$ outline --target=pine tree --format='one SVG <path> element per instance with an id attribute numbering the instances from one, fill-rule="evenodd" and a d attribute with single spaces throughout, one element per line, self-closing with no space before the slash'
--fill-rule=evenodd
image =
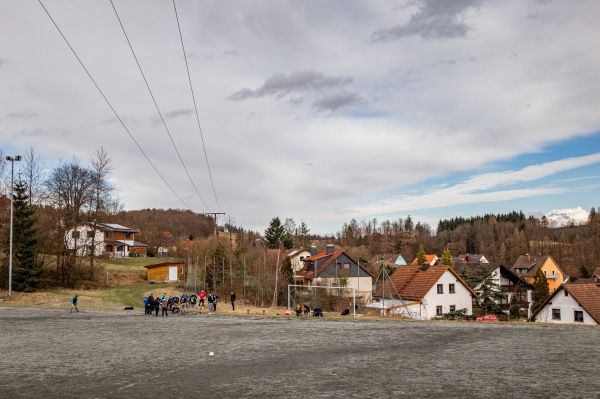
<path id="1" fill-rule="evenodd" d="M 35 208 L 29 202 L 29 197 L 27 194 L 27 186 L 24 181 L 19 181 L 15 184 L 13 196 L 13 240 L 14 280 L 15 291 L 31 292 L 35 291 L 43 282 L 42 276 L 43 270 L 37 261 L 37 231 L 35 227 L 36 220 L 35 215 Z"/>
<path id="2" fill-rule="evenodd" d="M 442 253 L 441 264 L 445 266 L 449 266 L 450 268 L 454 269 L 454 264 L 452 256 L 448 248 L 446 247 Z"/>
<path id="3" fill-rule="evenodd" d="M 280 220 L 279 217 L 274 217 L 271 221 L 268 228 L 265 231 L 265 238 L 268 242 L 269 248 L 275 249 L 279 247 L 280 244 L 284 238 L 285 233 L 285 229 Z"/>
<path id="4" fill-rule="evenodd" d="M 425 255 L 425 252 L 423 244 L 421 243 L 418 250 L 417 255 L 417 264 L 420 265 L 421 265 L 427 262 L 427 259 Z"/>
<path id="5" fill-rule="evenodd" d="M 543 272 L 540 267 L 537 272 L 534 281 L 533 285 L 532 300 L 532 311 L 534 312 L 538 310 L 538 309 L 550 295 L 549 290 L 549 286 L 547 278 Z"/>
<path id="6" fill-rule="evenodd" d="M 505 294 L 502 293 L 500 285 L 496 283 L 494 276 L 494 270 L 490 268 L 487 264 L 482 264 L 480 268 L 479 268 L 475 277 L 476 281 L 474 290 L 478 295 L 479 304 L 486 314 L 490 310 L 496 310 L 497 306 L 496 301 L 500 300 L 505 298 Z"/>

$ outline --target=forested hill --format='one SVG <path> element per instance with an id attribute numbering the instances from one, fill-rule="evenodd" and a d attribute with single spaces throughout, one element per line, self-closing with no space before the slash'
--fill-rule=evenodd
<path id="1" fill-rule="evenodd" d="M 438 224 L 437 231 L 438 233 L 442 231 L 451 231 L 463 224 L 473 224 L 474 222 L 479 220 L 487 223 L 491 219 L 496 221 L 494 222 L 510 222 L 520 224 L 524 222 L 526 218 L 524 213 L 521 211 L 513 211 L 506 214 L 486 214 L 483 216 L 470 217 L 470 218 L 457 217 L 449 219 L 440 220 Z"/>
<path id="2" fill-rule="evenodd" d="M 115 223 L 140 230 L 140 234 L 136 238 L 145 243 L 151 246 L 156 246 L 161 245 L 164 238 L 163 232 L 172 233 L 174 242 L 185 240 L 190 238 L 195 239 L 207 237 L 213 232 L 213 222 L 210 217 L 187 210 L 167 209 L 143 209 L 144 210 L 121 211 L 114 219 Z"/>

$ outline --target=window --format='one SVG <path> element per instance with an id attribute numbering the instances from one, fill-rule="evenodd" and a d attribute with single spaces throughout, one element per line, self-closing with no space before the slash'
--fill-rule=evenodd
<path id="1" fill-rule="evenodd" d="M 129 239 L 131 235 L 131 233 L 126 233 L 125 236 L 125 238 Z"/>
<path id="2" fill-rule="evenodd" d="M 437 284 L 437 293 L 439 294 L 443 294 L 443 284 Z"/>
<path id="3" fill-rule="evenodd" d="M 111 238 L 111 233 L 110 231 L 106 231 L 105 233 L 105 237 L 107 238 Z"/>
<path id="4" fill-rule="evenodd" d="M 452 312 L 454 312 L 456 310 L 456 306 L 454 305 L 450 305 L 449 307 L 449 311 Z"/>
<path id="5" fill-rule="evenodd" d="M 350 263 L 344 263 L 343 265 L 343 269 L 350 269 Z"/>
<path id="6" fill-rule="evenodd" d="M 565 290 L 564 293 L 565 291 L 565 297 L 568 297 L 569 295 L 568 291 Z"/>
<path id="7" fill-rule="evenodd" d="M 455 292 L 455 284 L 449 284 L 449 293 L 454 294 Z"/>
<path id="8" fill-rule="evenodd" d="M 560 309 L 553 308 L 552 311 L 552 319 L 559 320 L 561 319 Z"/>
<path id="9" fill-rule="evenodd" d="M 86 232 L 87 238 L 93 238 L 94 236 L 94 232 L 89 230 Z"/>
<path id="10" fill-rule="evenodd" d="M 583 311 L 574 311 L 574 318 L 575 322 L 583 322 Z"/>
<path id="11" fill-rule="evenodd" d="M 72 237 L 72 238 L 76 239 L 80 238 L 80 231 L 74 230 L 76 231 L 73 231 L 71 235 Z"/>
<path id="12" fill-rule="evenodd" d="M 441 316 L 442 314 L 442 306 L 436 306 L 436 316 Z"/>

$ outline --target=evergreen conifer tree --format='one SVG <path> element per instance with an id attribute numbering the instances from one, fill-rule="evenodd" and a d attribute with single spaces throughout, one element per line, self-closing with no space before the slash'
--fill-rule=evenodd
<path id="1" fill-rule="evenodd" d="M 37 231 L 35 227 L 36 220 L 35 215 L 35 208 L 30 204 L 27 192 L 27 185 L 22 181 L 15 182 L 13 197 L 13 259 L 15 272 L 13 278 L 15 291 L 31 292 L 35 291 L 43 282 L 42 276 L 43 270 L 37 261 Z"/>
<path id="2" fill-rule="evenodd" d="M 419 246 L 419 248 L 417 254 L 417 264 L 420 265 L 421 265 L 427 262 L 427 259 L 425 255 L 425 251 L 422 242 Z"/>
<path id="3" fill-rule="evenodd" d="M 486 314 L 491 310 L 497 310 L 498 307 L 495 301 L 505 299 L 505 295 L 501 292 L 501 288 L 499 284 L 497 284 L 494 278 L 494 271 L 486 264 L 482 264 L 478 270 L 476 276 L 476 282 L 474 290 L 478 295 L 479 304 Z"/>
<path id="4" fill-rule="evenodd" d="M 537 272 L 534 281 L 533 285 L 532 300 L 532 311 L 535 312 L 544 302 L 550 295 L 549 288 L 548 280 L 543 272 L 540 267 Z"/>
<path id="5" fill-rule="evenodd" d="M 450 268 L 454 269 L 454 265 L 452 256 L 448 248 L 446 247 L 442 253 L 441 264 L 445 266 L 449 266 Z"/>
<path id="6" fill-rule="evenodd" d="M 265 239 L 267 240 L 269 248 L 275 249 L 279 247 L 280 244 L 284 238 L 285 233 L 285 229 L 280 220 L 279 217 L 274 217 L 271 221 L 268 228 L 265 231 Z"/>

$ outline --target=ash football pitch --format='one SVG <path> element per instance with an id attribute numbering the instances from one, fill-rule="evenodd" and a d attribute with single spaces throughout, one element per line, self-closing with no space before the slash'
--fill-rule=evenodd
<path id="1" fill-rule="evenodd" d="M 186 398 L 287 397 L 352 397 L 461 398 L 477 397 L 496 398 L 600 398 L 600 327 L 559 326 L 431 322 L 414 322 L 285 318 L 235 317 L 198 315 L 192 316 L 148 317 L 138 312 L 82 312 L 73 314 L 63 311 L 36 309 L 0 308 L 0 398 Z"/>

